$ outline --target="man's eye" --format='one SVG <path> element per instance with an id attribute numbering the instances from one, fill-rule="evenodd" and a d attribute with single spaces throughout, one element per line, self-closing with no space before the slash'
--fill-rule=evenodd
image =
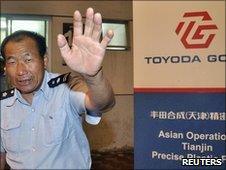
<path id="1" fill-rule="evenodd" d="M 24 60 L 26 61 L 24 62 L 31 62 L 33 60 L 29 58 Z"/>
<path id="2" fill-rule="evenodd" d="M 25 57 L 23 57 L 25 62 L 28 63 L 32 61 L 32 58 L 30 54 L 28 53 L 23 56 Z"/>
<path id="3" fill-rule="evenodd" d="M 15 64 L 17 62 L 14 60 L 9 60 L 8 59 L 7 64 Z"/>

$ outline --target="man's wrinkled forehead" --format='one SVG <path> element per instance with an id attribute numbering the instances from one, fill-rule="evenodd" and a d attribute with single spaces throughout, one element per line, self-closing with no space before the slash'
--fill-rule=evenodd
<path id="1" fill-rule="evenodd" d="M 7 53 L 9 53 L 18 52 L 25 53 L 33 50 L 34 51 L 38 52 L 38 49 L 35 41 L 32 39 L 28 37 L 18 40 L 15 41 L 13 40 L 8 41 L 5 46 L 4 51 L 7 56 L 6 52 Z"/>
<path id="2" fill-rule="evenodd" d="M 28 41 L 32 42 L 32 40 L 37 47 L 36 41 L 32 38 L 28 36 L 24 35 L 20 35 L 22 36 L 14 37 L 13 39 L 9 39 L 5 45 L 4 52 L 5 50 L 7 45 L 11 43 L 11 44 L 15 44 L 16 45 L 23 42 Z"/>

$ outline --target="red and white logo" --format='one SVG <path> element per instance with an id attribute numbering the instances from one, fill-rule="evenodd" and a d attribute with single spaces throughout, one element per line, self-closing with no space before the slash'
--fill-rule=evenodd
<path id="1" fill-rule="evenodd" d="M 181 39 L 180 39 L 183 44 L 185 48 L 189 49 L 202 48 L 208 48 L 215 36 L 215 34 L 213 30 L 217 30 L 218 29 L 216 25 L 212 22 L 212 18 L 210 16 L 207 11 L 202 11 L 200 12 L 188 12 L 184 13 L 183 17 L 186 21 L 181 21 L 178 25 L 175 31 L 177 35 L 181 37 Z"/>

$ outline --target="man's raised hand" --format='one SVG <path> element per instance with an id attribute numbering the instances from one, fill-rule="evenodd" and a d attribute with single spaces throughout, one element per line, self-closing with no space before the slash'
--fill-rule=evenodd
<path id="1" fill-rule="evenodd" d="M 88 8 L 86 12 L 86 17 L 84 33 L 83 32 L 83 28 L 82 17 L 79 11 L 74 11 L 73 28 L 73 34 L 72 47 L 70 48 L 64 36 L 59 33 L 57 41 L 60 49 L 61 54 L 65 61 L 68 66 L 73 70 L 82 74 L 90 76 L 94 76 L 98 72 L 101 67 L 102 62 L 104 57 L 106 48 L 109 43 L 113 37 L 113 31 L 109 30 L 100 42 L 100 38 L 102 30 L 102 18 L 100 13 L 94 14 L 93 8 Z"/>

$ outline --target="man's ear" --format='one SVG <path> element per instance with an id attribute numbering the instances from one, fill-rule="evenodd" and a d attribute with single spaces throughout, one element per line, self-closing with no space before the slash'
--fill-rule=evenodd
<path id="1" fill-rule="evenodd" d="M 48 65 L 48 60 L 49 62 L 48 57 L 46 54 L 44 57 L 44 68 L 47 69 Z"/>
<path id="2" fill-rule="evenodd" d="M 3 70 L 1 71 L 3 71 L 3 75 L 6 75 L 6 67 L 4 66 Z M 1 72 L 1 74 L 2 74 L 2 73 Z"/>

